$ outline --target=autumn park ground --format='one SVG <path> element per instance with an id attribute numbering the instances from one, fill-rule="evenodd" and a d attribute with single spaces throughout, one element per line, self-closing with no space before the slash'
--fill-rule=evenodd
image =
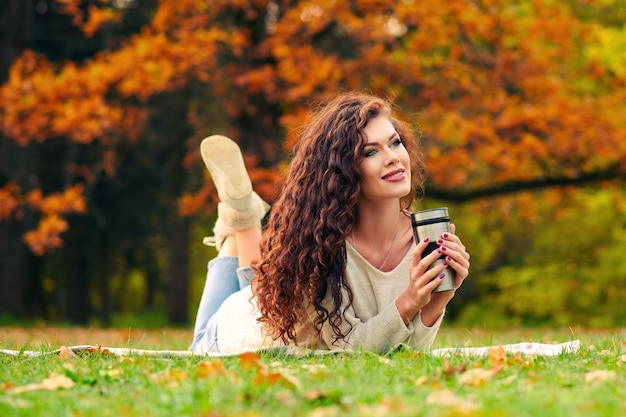
<path id="1" fill-rule="evenodd" d="M 605 330 L 533 328 L 500 330 L 449 328 L 442 328 L 434 347 L 500 345 L 525 341 L 561 343 L 577 339 L 582 342 L 578 352 L 549 357 L 504 353 L 496 348 L 483 357 L 452 355 L 444 358 L 408 350 L 397 350 L 385 356 L 364 352 L 318 356 L 290 356 L 274 353 L 249 354 L 221 358 L 116 356 L 101 350 L 76 355 L 62 349 L 62 354 L 33 357 L 0 355 L 0 416 L 7 416 L 304 416 L 322 417 L 351 416 L 626 416 L 626 329 Z M 185 350 L 191 337 L 190 329 L 91 328 L 31 326 L 27 327 L 0 327 L 0 349 L 47 351 L 73 345 L 92 345 L 167 350 Z"/>

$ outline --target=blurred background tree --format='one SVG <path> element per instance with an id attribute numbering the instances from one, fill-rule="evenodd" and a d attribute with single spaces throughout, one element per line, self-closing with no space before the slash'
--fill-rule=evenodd
<path id="1" fill-rule="evenodd" d="M 617 0 L 555 1 L 543 0 L 353 1 L 183 0 L 0 0 L 0 77 L 0 151 L 0 310 L 15 318 L 31 316 L 82 323 L 95 318 L 107 325 L 118 314 L 163 311 L 169 323 L 187 323 L 197 304 L 208 258 L 214 254 L 198 244 L 212 226 L 216 194 L 197 153 L 201 139 L 216 132 L 232 136 L 243 148 L 256 190 L 270 202 L 280 182 L 281 170 L 295 141 L 292 133 L 315 103 L 338 90 L 365 89 L 396 100 L 400 117 L 421 127 L 430 175 L 425 197 L 415 209 L 447 204 L 473 257 L 471 278 L 456 297 L 449 316 L 466 325 L 546 323 L 614 326 L 626 312 L 626 272 L 622 255 L 626 232 L 623 179 L 626 171 L 626 56 L 621 52 L 626 42 L 626 5 Z"/>

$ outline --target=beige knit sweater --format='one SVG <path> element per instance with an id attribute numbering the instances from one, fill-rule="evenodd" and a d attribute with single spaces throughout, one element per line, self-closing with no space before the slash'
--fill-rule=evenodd
<path id="1" fill-rule="evenodd" d="M 346 242 L 347 252 L 347 260 L 345 280 L 353 291 L 353 302 L 344 315 L 344 333 L 352 326 L 345 340 L 335 341 L 331 326 L 324 326 L 319 336 L 310 323 L 303 325 L 296 330 L 298 346 L 330 350 L 359 348 L 379 352 L 383 352 L 400 343 L 423 349 L 429 349 L 439 329 L 443 315 L 430 327 L 424 326 L 419 313 L 407 327 L 396 308 L 395 300 L 408 285 L 409 277 L 409 267 L 414 246 L 413 244 L 399 265 L 391 271 L 383 272 L 377 269 L 361 256 L 350 244 Z M 273 346 L 279 346 L 280 342 L 271 340 L 264 336 L 257 319 L 258 311 L 249 287 L 230 296 L 218 311 L 218 345 L 221 352 L 233 354 Z"/>

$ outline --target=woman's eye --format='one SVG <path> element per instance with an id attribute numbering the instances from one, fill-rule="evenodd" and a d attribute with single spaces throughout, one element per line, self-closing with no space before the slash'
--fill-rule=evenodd
<path id="1" fill-rule="evenodd" d="M 392 147 L 398 147 L 398 146 L 402 145 L 402 143 L 401 139 L 397 138 L 399 139 L 394 140 L 392 143 Z"/>
<path id="2" fill-rule="evenodd" d="M 377 149 L 372 149 L 370 150 L 365 153 L 365 157 L 370 157 L 375 155 L 377 151 L 375 150 Z"/>

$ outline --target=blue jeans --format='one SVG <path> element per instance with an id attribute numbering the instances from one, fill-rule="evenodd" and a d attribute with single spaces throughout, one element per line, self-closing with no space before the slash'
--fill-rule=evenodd
<path id="1" fill-rule="evenodd" d="M 216 313 L 226 298 L 233 294 L 250 285 L 253 273 L 249 267 L 239 267 L 238 257 L 217 257 L 208 262 L 207 275 L 203 292 L 200 302 L 195 323 L 193 341 L 188 350 L 203 354 L 219 352 L 217 333 L 218 316 Z"/>

